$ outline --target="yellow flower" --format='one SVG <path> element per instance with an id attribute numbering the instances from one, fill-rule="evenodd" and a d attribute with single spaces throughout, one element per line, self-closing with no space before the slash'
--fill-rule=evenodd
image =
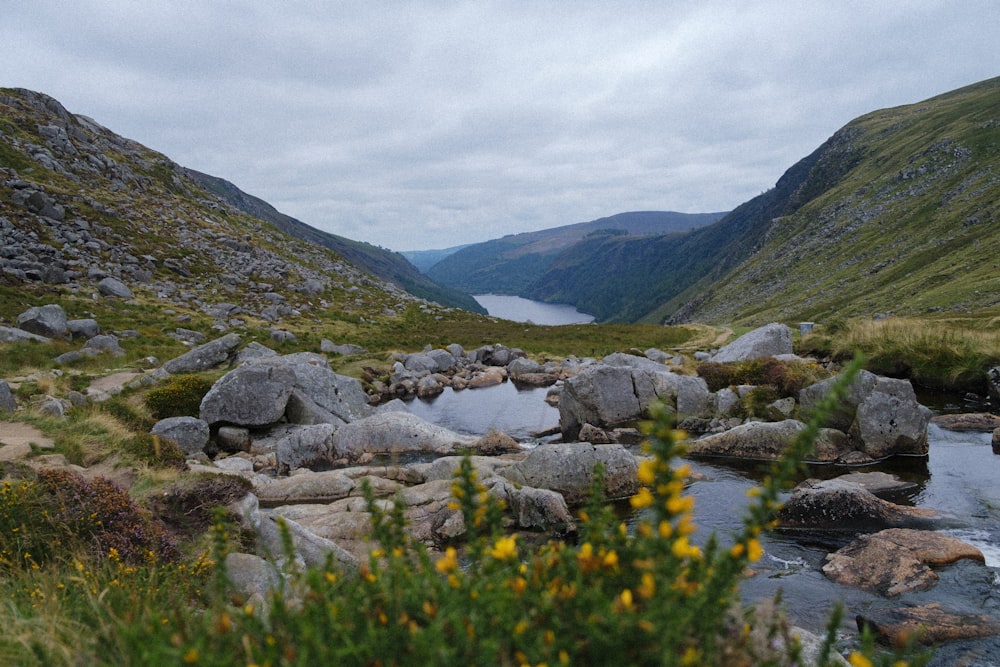
<path id="1" fill-rule="evenodd" d="M 186 652 L 182 658 L 182 661 L 186 664 L 193 664 L 197 662 L 199 657 L 198 649 L 192 648 Z"/>
<path id="2" fill-rule="evenodd" d="M 618 564 L 618 557 L 617 553 L 613 549 L 604 555 L 603 562 L 604 566 L 608 568 L 615 568 Z"/>
<path id="3" fill-rule="evenodd" d="M 495 543 L 494 546 L 490 551 L 490 555 L 497 560 L 503 560 L 512 559 L 517 557 L 517 549 L 515 536 L 499 538 Z"/>
<path id="4" fill-rule="evenodd" d="M 644 486 L 640 488 L 637 494 L 630 498 L 630 502 L 631 506 L 636 509 L 641 509 L 652 505 L 654 501 L 654 497 L 648 488 Z"/>
<path id="5" fill-rule="evenodd" d="M 642 576 L 640 585 L 637 589 L 639 596 L 645 599 L 649 599 L 654 597 L 656 589 L 656 583 L 654 575 L 646 571 Z"/>
<path id="6" fill-rule="evenodd" d="M 661 538 L 665 539 L 669 539 L 673 532 L 673 528 L 669 521 L 664 520 L 659 523 L 658 529 L 658 533 Z"/>
<path id="7" fill-rule="evenodd" d="M 632 593 L 630 589 L 624 589 L 619 596 L 619 600 L 622 606 L 626 609 L 630 609 L 633 604 L 633 597 Z"/>
<path id="8" fill-rule="evenodd" d="M 458 568 L 457 553 L 453 547 L 448 547 L 446 550 L 445 555 L 438 560 L 435 564 L 436 570 L 442 574 L 446 574 L 455 570 Z"/>
<path id="9" fill-rule="evenodd" d="M 747 542 L 748 559 L 752 562 L 758 561 L 763 555 L 764 551 L 760 543 L 756 538 L 752 538 Z"/>
<path id="10" fill-rule="evenodd" d="M 656 461 L 653 459 L 645 459 L 639 463 L 638 470 L 638 479 L 641 484 L 649 486 L 655 481 L 656 473 Z"/>
<path id="11" fill-rule="evenodd" d="M 855 651 L 849 656 L 848 660 L 852 667 L 873 667 L 873 663 L 865 656 Z"/>
<path id="12" fill-rule="evenodd" d="M 743 543 L 736 543 L 731 547 L 729 552 L 731 557 L 735 559 L 739 558 L 743 555 L 745 551 L 745 547 Z"/>

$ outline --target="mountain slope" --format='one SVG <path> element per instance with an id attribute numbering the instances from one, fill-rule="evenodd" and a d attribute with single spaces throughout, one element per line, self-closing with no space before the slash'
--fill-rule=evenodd
<path id="1" fill-rule="evenodd" d="M 753 255 L 709 284 L 701 283 L 699 295 L 689 292 L 672 320 L 757 324 L 773 320 L 820 320 L 882 312 L 916 315 L 944 311 L 982 311 L 1000 304 L 1000 273 L 997 269 L 1000 252 L 1000 77 L 910 105 L 877 111 L 854 120 L 833 136 L 797 192 L 771 224 L 760 224 L 763 234 Z"/>
<path id="2" fill-rule="evenodd" d="M 367 243 L 352 240 L 316 229 L 288 215 L 281 213 L 265 201 L 244 192 L 228 181 L 190 169 L 183 168 L 185 174 L 206 189 L 214 193 L 238 209 L 263 220 L 270 222 L 282 231 L 294 237 L 332 250 L 356 266 L 381 278 L 395 283 L 411 294 L 449 306 L 457 307 L 474 312 L 486 313 L 484 309 L 469 295 L 458 290 L 437 284 L 423 274 L 402 255 Z"/>
<path id="3" fill-rule="evenodd" d="M 446 257 L 427 271 L 428 275 L 437 282 L 471 293 L 496 293 L 524 295 L 533 283 L 542 276 L 556 258 L 591 234 L 609 230 L 617 230 L 632 235 L 662 234 L 688 230 L 708 224 L 720 218 L 722 213 L 688 214 L 669 212 L 628 212 L 590 221 L 540 231 L 523 233 L 468 246 Z"/>

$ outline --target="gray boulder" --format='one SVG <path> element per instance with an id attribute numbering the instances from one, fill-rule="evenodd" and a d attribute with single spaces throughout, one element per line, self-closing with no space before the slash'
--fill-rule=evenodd
<path id="1" fill-rule="evenodd" d="M 242 341 L 238 334 L 231 333 L 194 348 L 188 352 L 165 363 L 163 367 L 168 373 L 175 374 L 195 373 L 207 370 L 220 365 L 229 361 Z"/>
<path id="2" fill-rule="evenodd" d="M 116 356 L 123 356 L 127 353 L 120 345 L 117 336 L 110 334 L 100 334 L 94 336 L 87 340 L 83 347 L 84 350 L 93 350 L 100 353 L 106 352 Z"/>
<path id="3" fill-rule="evenodd" d="M 225 563 L 227 578 L 235 593 L 239 595 L 244 602 L 260 605 L 270 599 L 270 595 L 282 585 L 281 575 L 273 564 L 254 554 L 242 553 L 228 553 L 225 557 Z"/>
<path id="4" fill-rule="evenodd" d="M 64 338 L 68 336 L 67 317 L 62 307 L 56 304 L 49 304 L 41 306 L 33 307 L 17 316 L 17 327 L 23 330 L 41 336 L 55 338 Z"/>
<path id="5" fill-rule="evenodd" d="M 431 452 L 439 454 L 453 454 L 471 446 L 477 440 L 429 423 L 408 412 L 386 412 L 377 414 L 340 426 L 333 435 L 333 447 L 337 458 L 357 459 L 364 453 L 386 453 Z"/>
<path id="6" fill-rule="evenodd" d="M 734 362 L 793 353 L 792 338 L 792 330 L 784 324 L 776 323 L 771 323 L 747 333 L 722 348 L 712 356 L 711 360 L 719 363 Z"/>
<path id="7" fill-rule="evenodd" d="M 780 524 L 787 528 L 803 528 L 857 533 L 881 530 L 887 528 L 932 528 L 947 518 L 936 510 L 899 505 L 880 499 L 871 492 L 857 484 L 837 479 L 823 481 L 811 486 L 800 485 L 780 509 L 778 517 Z"/>
<path id="8" fill-rule="evenodd" d="M 31 341 L 43 343 L 52 343 L 51 338 L 26 331 L 19 328 L 0 326 L 0 343 L 5 343 Z"/>
<path id="9" fill-rule="evenodd" d="M 8 384 L 5 380 L 0 380 L 0 413 L 6 412 L 11 413 L 15 412 L 17 408 L 17 404 Z"/>
<path id="10" fill-rule="evenodd" d="M 332 460 L 332 437 L 337 428 L 335 424 L 325 423 L 297 427 L 286 433 L 278 442 L 276 449 L 276 456 L 279 472 L 285 472 L 299 468 L 305 468 L 318 465 L 329 464 Z"/>
<path id="11" fill-rule="evenodd" d="M 372 411 L 362 385 L 358 379 L 337 374 L 330 369 L 327 360 L 321 355 L 310 353 L 297 353 L 274 358 L 265 358 L 252 363 L 251 366 L 274 367 L 283 367 L 293 374 L 293 390 L 307 398 L 319 408 L 340 420 L 348 422 L 370 415 Z"/>
<path id="12" fill-rule="evenodd" d="M 568 505 L 579 505 L 586 501 L 592 485 L 594 467 L 598 463 L 603 464 L 605 477 L 605 495 L 609 498 L 620 498 L 634 495 L 638 490 L 638 464 L 635 458 L 619 444 L 594 445 L 587 443 L 559 443 L 540 445 L 530 451 L 527 458 L 497 472 L 515 484 L 530 487 L 555 491 L 563 496 Z"/>
<path id="13" fill-rule="evenodd" d="M 346 356 L 362 354 L 366 354 L 367 350 L 360 346 L 353 344 L 335 344 L 331 341 L 327 339 L 322 339 L 320 345 L 320 351 L 327 354 L 334 354 Z"/>
<path id="14" fill-rule="evenodd" d="M 569 510 L 564 497 L 554 490 L 525 487 L 518 487 L 506 480 L 499 479 L 489 490 L 504 501 L 518 527 L 527 530 L 539 530 L 561 534 L 572 532 L 576 529 L 574 518 Z"/>
<path id="15" fill-rule="evenodd" d="M 687 444 L 688 453 L 693 455 L 729 457 L 766 460 L 775 460 L 783 456 L 793 442 L 806 427 L 804 423 L 789 419 L 778 422 L 749 422 L 719 433 L 711 434 Z M 837 461 L 852 450 L 844 433 L 831 429 L 822 429 L 815 444 L 812 460 L 827 462 Z"/>
<path id="16" fill-rule="evenodd" d="M 88 339 L 92 338 L 100 333 L 100 328 L 98 323 L 95 319 L 89 318 L 83 319 L 67 320 L 67 328 L 74 338 L 80 337 Z"/>
<path id="17" fill-rule="evenodd" d="M 151 434 L 170 439 L 174 442 L 188 455 L 202 452 L 209 441 L 210 433 L 208 424 L 203 420 L 188 416 L 181 416 L 160 420 L 151 428 Z"/>
<path id="18" fill-rule="evenodd" d="M 280 365 L 250 364 L 231 371 L 218 380 L 204 397 L 200 407 L 200 418 L 213 426 L 224 423 L 250 427 L 268 425 L 279 421 L 284 415 L 286 406 L 295 383 L 295 374 L 287 367 Z"/>
<path id="19" fill-rule="evenodd" d="M 107 297 L 120 298 L 127 299 L 132 298 L 133 295 L 130 289 L 121 281 L 113 277 L 109 276 L 103 279 L 98 283 L 97 287 L 100 294 Z"/>

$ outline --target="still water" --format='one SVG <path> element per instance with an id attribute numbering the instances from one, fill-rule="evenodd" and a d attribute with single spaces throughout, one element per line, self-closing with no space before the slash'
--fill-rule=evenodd
<path id="1" fill-rule="evenodd" d="M 491 316 L 518 322 L 529 322 L 541 325 L 561 325 L 593 322 L 595 318 L 591 315 L 579 312 L 574 306 L 566 304 L 553 304 L 535 301 L 516 296 L 488 294 L 472 296 L 480 305 L 484 307 Z"/>
<path id="2" fill-rule="evenodd" d="M 770 532 L 761 538 L 766 553 L 741 588 L 745 600 L 752 601 L 774 596 L 779 590 L 793 622 L 814 632 L 823 633 L 831 606 L 840 601 L 846 610 L 842 631 L 848 637 L 855 633 L 853 616 L 876 608 L 937 603 L 956 612 L 1000 617 L 1000 457 L 992 452 L 990 434 L 950 432 L 931 425 L 929 429 L 930 449 L 929 457 L 897 458 L 865 469 L 818 465 L 809 471 L 811 476 L 830 477 L 848 472 L 878 470 L 894 473 L 917 486 L 894 502 L 936 509 L 955 517 L 942 530 L 978 547 L 984 554 L 987 567 L 967 561 L 936 569 L 941 579 L 932 589 L 889 599 L 833 583 L 820 571 L 827 556 L 852 538 L 821 533 Z M 533 434 L 558 425 L 558 410 L 545 403 L 546 388 L 519 389 L 509 382 L 497 386 L 456 392 L 450 389 L 432 400 L 413 400 L 409 409 L 426 420 L 464 434 L 481 435 L 494 427 L 531 446 Z M 703 542 L 712 531 L 725 543 L 727 535 L 740 529 L 747 490 L 759 482 L 765 470 L 763 465 L 727 460 L 688 460 L 700 479 L 687 489 L 694 498 L 698 542 Z M 948 665 L 972 652 L 978 664 L 1000 664 L 1000 638 L 949 643 L 938 648 L 932 665 Z M 637 518 L 633 513 L 625 521 L 634 522 Z"/>

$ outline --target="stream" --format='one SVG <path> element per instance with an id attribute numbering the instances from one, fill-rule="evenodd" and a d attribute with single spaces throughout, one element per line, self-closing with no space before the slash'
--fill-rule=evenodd
<path id="1" fill-rule="evenodd" d="M 955 516 L 955 521 L 943 531 L 978 547 L 985 556 L 987 566 L 965 561 L 935 569 L 941 580 L 928 590 L 891 599 L 833 583 L 820 570 L 827 554 L 845 545 L 849 539 L 820 532 L 788 533 L 777 530 L 763 536 L 764 556 L 755 567 L 756 575 L 747 578 L 741 589 L 745 601 L 759 600 L 779 593 L 794 623 L 817 634 L 824 633 L 830 609 L 839 601 L 844 605 L 843 636 L 856 635 L 855 616 L 872 609 L 936 603 L 956 612 L 989 615 L 1000 620 L 1000 456 L 993 454 L 990 433 L 950 432 L 931 424 L 929 428 L 930 451 L 928 457 L 896 458 L 867 467 L 812 466 L 810 476 L 828 478 L 849 472 L 878 470 L 893 473 L 917 485 L 892 501 L 935 509 Z M 426 420 L 463 434 L 480 435 L 495 427 L 531 447 L 533 434 L 558 426 L 558 410 L 545 403 L 546 388 L 521 389 L 508 382 L 494 387 L 456 391 L 449 389 L 432 400 L 414 400 L 408 404 L 411 411 Z M 714 531 L 722 541 L 740 526 L 747 492 L 767 471 L 764 464 L 726 459 L 687 460 L 700 479 L 687 490 L 696 498 L 695 515 L 698 542 Z M 981 640 L 954 641 L 938 646 L 932 664 L 1000 665 L 1000 637 Z"/>

